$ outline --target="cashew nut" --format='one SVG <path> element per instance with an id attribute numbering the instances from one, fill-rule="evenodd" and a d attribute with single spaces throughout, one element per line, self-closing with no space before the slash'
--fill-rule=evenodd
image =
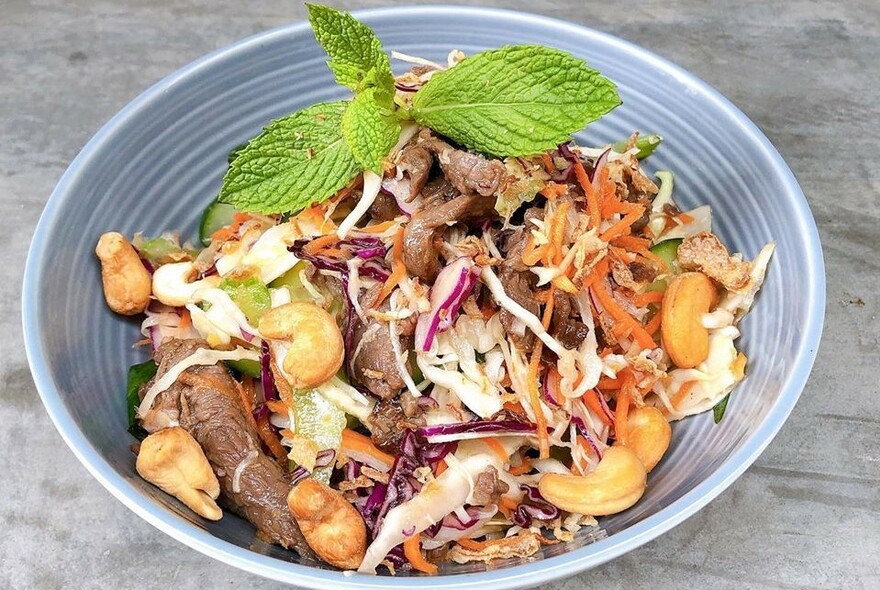
<path id="1" fill-rule="evenodd" d="M 539 482 L 539 491 L 546 500 L 566 511 L 594 516 L 608 515 L 620 512 L 634 505 L 643 495 L 646 485 L 646 470 L 636 454 L 625 446 L 612 446 L 606 450 L 596 469 L 585 476 L 551 473 L 543 475 Z"/>
<path id="2" fill-rule="evenodd" d="M 293 302 L 272 309 L 262 316 L 259 326 L 259 332 L 263 337 L 274 341 L 272 348 L 291 385 L 295 389 L 308 389 L 324 383 L 337 373 L 341 366 L 344 358 L 344 345 L 341 332 L 332 316 L 322 308 L 313 303 L 303 302 Z"/>
<path id="3" fill-rule="evenodd" d="M 362 517 L 352 505 L 338 492 L 328 486 L 313 479 L 305 479 L 291 490 L 287 498 L 288 506 L 307 542 L 317 555 L 333 566 L 344 569 L 355 569 L 362 562 L 366 549 L 366 527 Z"/>
<path id="4" fill-rule="evenodd" d="M 197 281 L 192 280 L 198 276 L 198 271 L 193 262 L 186 261 L 162 265 L 154 272 L 152 280 L 152 291 L 156 298 L 163 304 L 174 307 L 182 306 L 194 301 L 193 295 L 200 289 L 204 288 L 217 287 L 222 279 L 216 274 Z"/>
<path id="5" fill-rule="evenodd" d="M 114 312 L 124 315 L 134 315 L 143 312 L 149 304 L 151 289 L 149 273 L 141 262 L 137 252 L 124 236 L 116 232 L 103 233 L 98 242 L 95 252 L 101 263 L 103 290 L 108 305 Z"/>
<path id="6" fill-rule="evenodd" d="M 663 345 L 675 365 L 680 368 L 693 368 L 705 360 L 709 352 L 709 337 L 707 329 L 702 324 L 702 316 L 713 307 L 717 300 L 717 290 L 712 280 L 701 272 L 688 272 L 676 276 L 670 281 L 663 299 L 661 311 L 661 332 Z"/>
<path id="7" fill-rule="evenodd" d="M 187 431 L 180 427 L 171 427 L 156 432 L 148 436 L 142 441 L 136 463 L 136 469 L 142 478 L 177 498 L 200 516 L 212 520 L 219 520 L 222 516 L 222 512 L 215 501 L 220 492 L 220 485 L 201 447 Z"/>
<path id="8" fill-rule="evenodd" d="M 654 407 L 647 406 L 639 408 L 634 408 L 629 411 L 627 421 L 627 439 L 626 446 L 636 454 L 644 466 L 646 471 L 650 472 L 663 457 L 669 446 L 672 434 L 672 429 L 662 412 Z"/>

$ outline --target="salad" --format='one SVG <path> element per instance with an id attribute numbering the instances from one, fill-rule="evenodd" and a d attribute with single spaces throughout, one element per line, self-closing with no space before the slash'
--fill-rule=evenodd
<path id="1" fill-rule="evenodd" d="M 547 544 L 565 543 L 583 528 L 598 530 L 598 518 L 628 509 L 641 499 L 673 436 L 670 423 L 711 409 L 720 423 L 732 390 L 745 376 L 747 357 L 736 345 L 739 321 L 754 303 L 774 247 L 768 243 L 752 261 L 732 253 L 712 231 L 709 207 L 681 211 L 674 199 L 672 171 L 646 172 L 642 165 L 662 139 L 637 133 L 612 145 L 576 146 L 570 136 L 621 103 L 614 84 L 570 54 L 538 45 L 511 46 L 466 57 L 453 50 L 444 64 L 391 52 L 411 68 L 397 77 L 375 33 L 346 13 L 309 4 L 310 21 L 338 82 L 353 90 L 351 100 L 317 104 L 272 122 L 253 140 L 233 150 L 219 197 L 204 210 L 198 244 L 182 243 L 174 232 L 152 238 L 108 232 L 97 243 L 105 296 L 112 311 L 142 317 L 143 346 L 152 358 L 129 369 L 128 402 L 138 473 L 202 517 L 218 521 L 227 510 L 253 522 L 259 538 L 344 570 L 437 573 L 439 564 L 531 557 Z"/>

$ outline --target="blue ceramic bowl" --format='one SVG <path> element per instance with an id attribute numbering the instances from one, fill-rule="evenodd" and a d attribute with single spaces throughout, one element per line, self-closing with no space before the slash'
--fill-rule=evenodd
<path id="1" fill-rule="evenodd" d="M 183 543 L 224 562 L 258 574 L 309 588 L 511 588 L 535 585 L 590 568 L 637 547 L 682 522 L 730 485 L 761 453 L 788 417 L 809 375 L 821 333 L 825 300 L 824 269 L 818 234 L 801 189 L 780 155 L 745 115 L 706 84 L 671 63 L 618 38 L 553 19 L 499 10 L 441 7 L 366 10 L 356 15 L 376 29 L 386 48 L 441 61 L 452 47 L 470 53 L 511 43 L 540 43 L 555 46 L 584 58 L 618 83 L 623 105 L 578 138 L 591 145 L 626 137 L 635 129 L 662 134 L 666 142 L 649 161 L 649 168 L 675 171 L 677 199 L 685 208 L 708 202 L 714 208 L 715 230 L 732 249 L 752 258 L 768 240 L 778 246 L 757 305 L 743 323 L 741 345 L 750 360 L 747 379 L 734 391 L 724 421 L 717 427 L 706 414 L 675 424 L 673 442 L 665 461 L 650 475 L 647 493 L 634 508 L 600 522 L 608 536 L 598 540 L 583 535 L 570 543 L 547 548 L 535 558 L 483 567 L 444 565 L 439 576 L 362 577 L 300 564 L 297 555 L 255 541 L 252 526 L 228 513 L 219 523 L 204 522 L 136 475 L 127 431 L 124 390 L 126 368 L 145 354 L 131 346 L 138 337 L 138 324 L 113 315 L 103 302 L 98 264 L 92 252 L 100 233 L 110 230 L 155 234 L 172 227 L 194 236 L 201 209 L 218 193 L 229 150 L 257 133 L 266 121 L 318 101 L 342 98 L 346 93 L 333 81 L 307 23 L 298 23 L 252 37 L 205 57 L 162 80 L 127 106 L 98 132 L 67 170 L 48 202 L 32 241 L 24 282 L 23 313 L 28 359 L 47 410 L 69 447 L 98 480 L 136 514 Z"/>

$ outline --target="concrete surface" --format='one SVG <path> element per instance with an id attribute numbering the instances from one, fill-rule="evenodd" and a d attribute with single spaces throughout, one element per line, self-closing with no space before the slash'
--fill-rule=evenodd
<path id="1" fill-rule="evenodd" d="M 765 131 L 793 168 L 809 199 L 821 231 L 828 270 L 828 303 L 825 334 L 813 375 L 798 406 L 776 440 L 744 476 L 704 510 L 668 534 L 608 565 L 550 586 L 555 590 L 582 588 L 880 588 L 880 295 L 880 169 L 873 160 L 880 140 L 880 4 L 877 0 L 704 2 L 700 0 L 622 0 L 602 3 L 573 0 L 489 1 L 485 2 L 579 21 L 643 45 L 691 70 L 727 95 Z M 275 0 L 1 0 L 0 5 L 0 197 L 0 301 L 0 588 L 274 588 L 278 585 L 215 562 L 165 536 L 129 512 L 85 472 L 53 429 L 34 389 L 21 342 L 19 287 L 28 243 L 46 198 L 66 166 L 100 125 L 148 85 L 200 55 L 248 35 L 304 16 L 302 4 Z M 335 2 L 348 9 L 385 2 Z"/>

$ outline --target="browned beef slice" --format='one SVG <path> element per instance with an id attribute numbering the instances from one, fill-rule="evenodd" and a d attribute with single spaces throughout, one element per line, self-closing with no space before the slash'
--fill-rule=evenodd
<path id="1" fill-rule="evenodd" d="M 387 323 L 368 317 L 366 322 L 356 319 L 353 341 L 355 356 L 349 360 L 350 375 L 354 380 L 363 385 L 375 395 L 383 399 L 395 396 L 405 385 L 396 363 L 389 330 Z M 359 300 L 365 310 L 372 307 L 382 286 L 378 284 L 365 293 Z M 400 335 L 400 350 L 412 349 L 412 335 Z M 377 308 L 384 312 L 390 308 L 387 300 Z"/>
<path id="2" fill-rule="evenodd" d="M 279 464 L 262 452 L 260 439 L 240 401 L 236 382 L 220 364 L 188 368 L 173 386 L 158 396 L 157 404 L 163 407 L 178 407 L 180 425 L 189 432 L 202 448 L 221 485 L 221 504 L 254 524 L 264 539 L 290 549 L 294 549 L 304 557 L 314 559 L 315 555 L 304 539 L 288 508 L 286 500 L 290 487 Z M 171 340 L 160 346 L 155 355 L 159 368 L 156 378 L 160 377 L 179 361 L 201 348 L 209 348 L 203 340 Z M 254 449 L 258 452 L 256 458 L 241 471 L 238 493 L 232 489 L 235 469 Z"/>
<path id="3" fill-rule="evenodd" d="M 410 144 L 403 149 L 397 164 L 398 171 L 408 182 L 409 191 L 407 196 L 405 197 L 407 201 L 411 200 L 421 192 L 427 183 L 433 163 L 433 158 L 431 154 L 425 147 L 415 144 Z"/>
<path id="4" fill-rule="evenodd" d="M 478 475 L 474 483 L 472 498 L 474 505 L 483 506 L 492 504 L 496 504 L 500 501 L 500 497 L 509 490 L 508 484 L 498 478 L 498 473 L 495 467 L 489 466 L 486 470 Z"/>
<path id="5" fill-rule="evenodd" d="M 380 192 L 372 204 L 369 209 L 369 213 L 372 219 L 376 222 L 382 222 L 391 220 L 400 215 L 400 210 L 394 197 L 386 193 Z"/>
<path id="6" fill-rule="evenodd" d="M 577 349 L 589 333 L 585 324 L 580 321 L 577 307 L 571 296 L 558 290 L 555 297 L 553 314 L 550 329 L 551 334 L 567 349 Z"/>
<path id="7" fill-rule="evenodd" d="M 537 276 L 527 270 L 527 266 L 522 261 L 522 254 L 528 240 L 528 233 L 521 229 L 513 233 L 504 243 L 505 257 L 499 268 L 499 277 L 508 296 L 532 314 L 538 315 L 540 308 L 540 304 L 535 295 Z M 502 309 L 500 313 L 500 319 L 505 329 L 519 350 L 530 350 L 534 340 L 534 334 L 528 329 L 507 310 Z M 526 218 L 535 214 L 531 208 L 526 214 Z"/>
<path id="8" fill-rule="evenodd" d="M 405 391 L 400 395 L 402 399 L 382 400 L 377 403 L 367 421 L 366 425 L 371 433 L 371 438 L 378 447 L 389 452 L 396 452 L 407 429 L 413 430 L 424 424 L 424 420 L 421 416 L 421 409 L 414 403 L 401 403 L 405 397 L 414 402 L 409 393 Z"/>
<path id="9" fill-rule="evenodd" d="M 475 192 L 483 196 L 490 196 L 495 193 L 505 173 L 505 166 L 498 160 L 490 160 L 480 155 L 454 148 L 447 143 L 423 131 L 419 139 L 422 146 L 436 155 L 445 176 L 461 193 L 466 194 Z"/>
<path id="10" fill-rule="evenodd" d="M 466 223 L 488 218 L 495 215 L 494 198 L 481 196 L 476 194 L 458 196 L 446 202 L 432 200 L 415 212 L 404 230 L 404 262 L 409 273 L 418 277 L 429 284 L 433 283 L 440 268 L 439 253 L 434 241 L 439 230 L 459 222 Z"/>

